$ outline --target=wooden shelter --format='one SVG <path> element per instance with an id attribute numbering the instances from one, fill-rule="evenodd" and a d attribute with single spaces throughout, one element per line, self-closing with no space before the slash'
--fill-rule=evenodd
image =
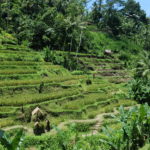
<path id="1" fill-rule="evenodd" d="M 44 117 L 44 113 L 42 111 L 39 107 L 36 107 L 32 112 L 32 121 L 37 121 L 42 120 L 40 119 Z"/>

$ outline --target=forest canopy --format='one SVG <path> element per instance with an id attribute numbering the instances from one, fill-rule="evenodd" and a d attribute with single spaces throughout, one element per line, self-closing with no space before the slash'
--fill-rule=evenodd
<path id="1" fill-rule="evenodd" d="M 150 47 L 150 19 L 137 1 L 138 0 L 91 0 L 93 3 L 89 9 L 89 0 L 0 0 L 0 150 L 22 150 L 26 149 L 53 150 L 147 150 L 150 148 Z"/>
<path id="2" fill-rule="evenodd" d="M 4 30 L 15 35 L 20 43 L 24 43 L 37 50 L 42 50 L 43 48 L 48 46 L 51 50 L 52 49 L 71 51 L 87 51 L 93 49 L 93 45 L 90 43 L 94 37 L 90 32 L 96 29 L 89 28 L 93 25 L 93 26 L 98 26 L 96 30 L 101 31 L 116 38 L 120 39 L 125 36 L 130 38 L 139 37 L 139 40 L 143 45 L 145 49 L 149 49 L 149 45 L 146 41 L 149 37 L 149 20 L 147 17 L 145 12 L 141 8 L 140 4 L 134 0 L 96 0 L 93 5 L 91 10 L 87 9 L 88 4 L 88 0 L 44 0 L 2 0 L 0 3 L 0 27 Z"/>

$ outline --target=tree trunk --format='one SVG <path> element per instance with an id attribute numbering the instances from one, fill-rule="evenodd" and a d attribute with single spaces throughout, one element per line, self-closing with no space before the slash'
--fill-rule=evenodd
<path id="1" fill-rule="evenodd" d="M 82 29 L 80 35 L 79 45 L 78 45 L 76 53 L 77 63 L 78 65 L 78 60 L 77 56 L 79 51 L 79 49 L 81 45 L 83 32 Z"/>
<path id="2" fill-rule="evenodd" d="M 72 51 L 72 47 L 73 37 L 71 35 L 71 39 L 70 48 L 70 53 Z"/>

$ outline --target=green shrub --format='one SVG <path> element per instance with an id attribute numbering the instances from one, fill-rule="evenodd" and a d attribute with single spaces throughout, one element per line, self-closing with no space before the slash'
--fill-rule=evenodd
<path id="1" fill-rule="evenodd" d="M 42 93 L 44 89 L 44 82 L 41 82 L 40 86 L 39 87 L 39 93 Z"/>
<path id="2" fill-rule="evenodd" d="M 150 150 L 150 144 L 146 144 L 143 148 L 139 149 L 142 150 Z"/>
<path id="3" fill-rule="evenodd" d="M 119 55 L 119 59 L 125 61 L 129 61 L 130 59 L 130 54 L 126 52 L 121 52 L 120 57 Z"/>
<path id="4" fill-rule="evenodd" d="M 56 65 L 62 65 L 63 67 L 68 69 L 69 70 L 73 70 L 80 69 L 81 67 L 80 63 L 78 63 L 78 61 L 76 57 L 74 57 L 68 53 L 57 53 L 56 51 L 52 50 L 51 51 L 48 47 L 44 49 L 45 51 L 45 55 L 44 60 L 47 62 L 51 62 Z"/>
<path id="5" fill-rule="evenodd" d="M 91 85 L 92 84 L 92 80 L 91 79 L 87 79 L 86 82 L 87 85 Z"/>
<path id="6" fill-rule="evenodd" d="M 91 119 L 95 118 L 95 115 L 93 114 L 89 114 L 88 118 Z"/>
<path id="7" fill-rule="evenodd" d="M 4 149 L 10 150 L 13 150 L 20 149 L 22 145 L 23 141 L 23 138 L 24 134 L 22 130 L 18 131 L 14 137 L 13 138 L 12 140 L 9 136 L 10 139 L 9 140 L 5 132 L 1 130 L 0 131 L 0 144 L 3 144 L 1 145 L 3 146 L 0 145 L 0 149 L 2 146 L 4 147 Z M 3 150 L 3 149 L 2 147 L 2 150 Z"/>
<path id="8" fill-rule="evenodd" d="M 5 149 L 0 143 L 0 150 L 5 150 Z"/>
<path id="9" fill-rule="evenodd" d="M 25 121 L 29 123 L 30 121 L 31 123 L 32 112 L 34 108 L 35 107 L 31 107 L 27 109 L 26 109 L 24 114 L 25 118 L 24 116 Z"/>
<path id="10" fill-rule="evenodd" d="M 130 83 L 130 95 L 136 100 L 140 103 L 143 103 L 148 102 L 146 103 L 150 104 L 150 53 L 145 51 L 143 51 L 143 55 L 142 55 L 140 60 L 136 65 L 134 76 L 134 81 L 133 79 Z"/>
<path id="11" fill-rule="evenodd" d="M 86 132 L 90 131 L 90 127 L 94 125 L 95 123 L 96 122 L 92 123 L 77 123 L 75 124 L 75 128 L 76 132 Z"/>
<path id="12" fill-rule="evenodd" d="M 38 122 L 36 122 L 33 129 L 35 135 L 40 135 L 44 133 L 45 133 L 45 129 L 44 125 Z"/>

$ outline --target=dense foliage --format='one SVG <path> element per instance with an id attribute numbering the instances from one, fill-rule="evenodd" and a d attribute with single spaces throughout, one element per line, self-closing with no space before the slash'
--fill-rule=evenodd
<path id="1" fill-rule="evenodd" d="M 47 46 L 51 49 L 74 51 L 85 51 L 98 49 L 95 43 L 91 44 L 91 42 L 95 42 L 93 39 L 96 35 L 91 34 L 90 31 L 102 31 L 113 36 L 116 40 L 124 41 L 123 37 L 125 36 L 134 42 L 134 47 L 129 49 L 136 49 L 136 44 L 141 45 L 144 49 L 149 49 L 149 44 L 148 40 L 150 39 L 149 20 L 146 16 L 145 12 L 141 9 L 140 4 L 133 0 L 96 0 L 93 5 L 92 11 L 87 10 L 88 0 L 48 0 L 44 1 L 40 0 L 35 1 L 33 0 L 8 0 L 2 0 L 0 3 L 0 27 L 10 33 L 12 33 L 19 39 L 19 43 L 23 43 L 35 49 L 42 49 Z M 90 24 L 96 25 L 98 29 L 90 29 L 89 26 Z M 99 45 L 104 44 L 100 42 L 102 41 L 97 41 Z M 102 45 L 102 49 L 104 50 L 106 45 Z M 121 48 L 120 50 L 125 48 Z"/>
<path id="2" fill-rule="evenodd" d="M 87 125 L 83 128 L 81 129 L 81 125 L 77 127 L 77 125 L 72 124 L 69 129 L 70 130 L 62 131 L 56 128 L 57 132 L 57 135 L 44 135 L 40 137 L 38 136 L 28 136 L 24 138 L 23 142 L 23 146 L 27 147 L 34 146 L 41 150 L 43 149 L 46 150 L 50 149 L 51 150 L 77 150 L 81 149 L 86 150 L 100 150 L 98 149 L 105 150 L 138 150 L 139 148 L 144 146 L 145 144 L 150 142 L 150 117 L 149 119 L 150 107 L 146 104 L 139 107 L 136 106 L 131 109 L 127 111 L 122 107 L 120 107 L 120 115 L 118 116 L 114 116 L 114 119 L 118 121 L 117 122 L 119 126 L 118 128 L 112 129 L 107 127 L 103 128 L 101 134 L 99 134 L 87 137 L 83 137 L 78 134 L 79 130 L 85 130 L 86 130 L 88 126 Z M 6 146 L 4 141 L 3 143 L 1 138 L 1 140 L 2 144 Z"/>
<path id="3" fill-rule="evenodd" d="M 93 11 L 92 14 L 93 22 L 97 24 L 99 28 L 104 28 L 105 31 L 106 29 L 114 35 L 124 34 L 127 35 L 135 34 L 141 32 L 143 25 L 147 25 L 148 23 L 148 19 L 146 18 L 146 14 L 141 8 L 139 3 L 133 0 L 126 0 L 128 1 L 122 0 L 98 0 L 94 3 L 93 7 Z"/>
<path id="4" fill-rule="evenodd" d="M 148 102 L 146 103 L 150 104 L 150 56 L 149 52 L 143 52 L 142 58 L 141 59 L 137 65 L 135 72 L 134 79 L 135 80 L 131 81 L 130 87 L 131 87 L 130 91 L 132 96 L 134 96 L 132 97 L 140 103 L 143 103 Z"/>
<path id="5" fill-rule="evenodd" d="M 3 146 L 5 148 L 8 150 L 13 150 L 20 149 L 20 148 L 22 144 L 23 140 L 22 136 L 23 138 L 23 131 L 21 130 L 14 136 L 12 140 L 9 138 L 7 136 L 4 131 L 1 131 L 0 129 L 0 142 Z M 1 146 L 0 149 L 3 149 Z"/>
<path id="6" fill-rule="evenodd" d="M 111 150 L 137 150 L 141 147 L 147 142 L 149 142 L 150 138 L 150 120 L 149 115 L 150 109 L 148 105 L 146 104 L 141 106 L 139 107 L 141 108 L 135 107 L 126 112 L 121 106 L 120 109 L 120 115 L 118 119 L 121 128 L 119 130 L 117 129 L 114 130 L 105 128 L 104 130 L 105 136 L 106 134 L 106 139 L 102 140 L 101 141 L 109 145 Z"/>
<path id="7" fill-rule="evenodd" d="M 62 0 L 48 0 L 44 1 L 40 0 L 35 1 L 27 0 L 22 1 L 22 0 L 4 0 L 0 2 L 0 27 L 16 35 L 19 40 L 19 44 L 22 41 L 29 41 L 29 45 L 33 48 L 37 49 L 41 49 L 46 45 L 54 49 L 65 49 L 69 50 L 73 49 L 75 50 L 80 47 L 80 40 L 82 35 L 82 31 L 85 29 L 84 24 L 84 10 L 85 0 L 72 0 L 70 1 L 66 0 L 60 1 Z"/>
<path id="8" fill-rule="evenodd" d="M 89 0 L 0 0 L 0 107 L 0 128 L 6 130 L 4 127 L 25 123 L 30 128 L 34 123 L 33 133 L 40 136 L 34 136 L 31 130 L 31 136 L 26 136 L 22 137 L 22 130 L 15 135 L 13 131 L 12 136 L 7 137 L 7 133 L 0 130 L 0 149 L 5 149 L 12 150 L 36 147 L 41 150 L 105 150 L 137 150 L 150 142 L 150 62 L 150 20 L 142 9 L 139 3 L 134 0 L 95 0 L 92 9 L 87 8 Z M 56 134 L 45 133 L 44 120 L 37 120 L 41 123 L 35 123 L 32 117 L 32 112 L 36 106 L 40 107 L 51 121 L 57 124 L 63 121 L 74 119 L 85 119 L 94 121 L 94 123 L 81 123 L 68 125 L 69 129 L 63 130 L 56 128 Z M 132 68 L 136 66 L 133 79 L 130 84 L 130 93 L 133 99 L 142 104 L 127 111 L 121 106 L 119 114 L 110 116 L 110 113 L 115 114 L 119 105 L 124 105 L 129 106 L 137 104 L 136 102 L 128 99 L 127 91 L 123 83 L 130 79 L 132 72 L 124 70 L 126 66 Z M 114 128 L 102 126 L 103 121 L 97 119 L 97 114 L 107 114 L 112 120 L 111 124 L 115 123 Z M 100 127 L 96 130 L 96 135 L 87 135 L 96 126 Z M 140 55 L 144 52 L 139 62 Z M 48 125 L 47 130 L 52 129 Z"/>
<path id="9" fill-rule="evenodd" d="M 65 68 L 66 68 L 71 71 L 74 70 L 78 70 L 79 68 L 79 70 L 83 68 L 83 66 L 77 62 L 79 61 L 76 55 L 76 57 L 71 56 L 69 53 L 60 53 L 60 54 L 55 51 L 48 49 L 50 48 L 46 48 L 44 49 L 45 51 L 45 55 L 44 60 L 47 62 L 51 62 L 56 65 L 61 65 Z"/>

